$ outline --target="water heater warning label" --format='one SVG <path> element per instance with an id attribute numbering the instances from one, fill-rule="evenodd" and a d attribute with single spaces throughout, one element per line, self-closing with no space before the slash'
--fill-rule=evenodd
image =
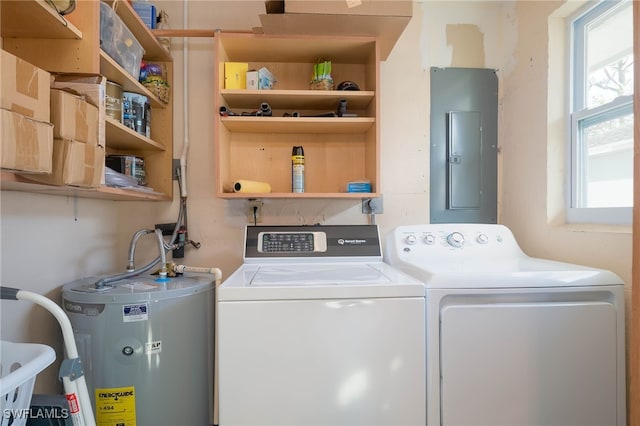
<path id="1" fill-rule="evenodd" d="M 144 321 L 148 320 L 148 307 L 147 303 L 142 303 L 140 304 L 131 304 L 123 305 L 123 322 L 127 322 Z"/>
<path id="2" fill-rule="evenodd" d="M 95 388 L 96 414 L 96 426 L 136 426 L 135 397 L 135 389 L 132 385 L 131 387 L 113 388 Z"/>

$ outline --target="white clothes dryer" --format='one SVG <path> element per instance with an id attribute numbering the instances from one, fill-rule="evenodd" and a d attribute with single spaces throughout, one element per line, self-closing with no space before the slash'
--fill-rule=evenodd
<path id="1" fill-rule="evenodd" d="M 378 228 L 373 225 L 351 226 L 251 226 L 246 228 L 244 262 L 218 289 L 219 426 L 244 425 L 424 425 L 426 421 L 424 287 L 421 282 L 383 262 Z"/>
<path id="2" fill-rule="evenodd" d="M 385 246 L 385 261 L 423 281 L 426 288 L 427 314 L 427 425 L 588 426 L 625 426 L 625 383 L 624 284 L 618 276 L 608 271 L 530 257 L 523 253 L 510 230 L 502 225 L 467 224 L 433 224 L 398 227 L 388 234 Z"/>

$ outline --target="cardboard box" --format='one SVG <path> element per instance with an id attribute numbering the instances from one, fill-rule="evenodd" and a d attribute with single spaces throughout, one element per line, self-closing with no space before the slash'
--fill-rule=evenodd
<path id="1" fill-rule="evenodd" d="M 55 89 L 51 89 L 50 95 L 51 101 L 51 122 L 54 126 L 54 130 L 53 134 L 54 138 L 74 140 L 94 145 L 98 145 L 98 130 L 99 112 L 97 107 L 85 101 L 84 97 L 76 95 L 65 90 Z"/>
<path id="2" fill-rule="evenodd" d="M 99 187 L 104 174 L 105 151 L 102 147 L 91 145 L 78 141 L 59 139 L 54 139 L 53 148 L 53 169 L 51 174 L 43 175 L 36 175 L 28 176 L 28 178 L 37 181 L 55 185 L 63 185 L 83 187 Z"/>
<path id="3" fill-rule="evenodd" d="M 14 111 L 26 116 L 42 122 L 48 122 L 50 113 L 49 94 L 49 87 L 50 73 L 43 70 L 3 50 L 0 50 L 0 108 Z"/>
<path id="4" fill-rule="evenodd" d="M 246 74 L 248 70 L 248 63 L 232 62 L 225 62 L 224 66 L 225 84 L 225 89 L 246 89 Z"/>
<path id="5" fill-rule="evenodd" d="M 273 88 L 273 84 L 277 81 L 271 72 L 266 68 L 263 67 L 258 70 L 247 71 L 246 76 L 246 89 L 253 90 L 269 90 Z"/>
<path id="6" fill-rule="evenodd" d="M 26 172 L 39 173 L 50 173 L 52 169 L 52 163 L 53 127 L 50 123 L 34 120 L 19 113 L 0 108 L 0 166 L 4 169 Z"/>
<path id="7" fill-rule="evenodd" d="M 85 101 L 98 108 L 98 128 L 97 145 L 104 148 L 106 139 L 105 128 L 106 104 L 106 77 L 95 74 L 52 74 L 51 79 L 51 88 L 62 89 L 69 89 L 75 93 L 84 96 Z"/>

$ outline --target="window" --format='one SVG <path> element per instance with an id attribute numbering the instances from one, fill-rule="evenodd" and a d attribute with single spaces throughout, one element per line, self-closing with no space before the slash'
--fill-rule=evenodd
<path id="1" fill-rule="evenodd" d="M 592 5 L 572 20 L 570 25 L 571 33 L 572 60 L 570 105 L 571 147 L 571 171 L 568 222 L 614 223 L 618 224 L 631 223 L 631 212 L 633 200 L 633 24 L 631 0 L 605 0 Z"/>

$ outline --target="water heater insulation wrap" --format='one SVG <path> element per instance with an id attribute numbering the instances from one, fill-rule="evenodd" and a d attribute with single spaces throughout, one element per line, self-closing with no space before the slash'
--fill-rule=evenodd
<path id="1" fill-rule="evenodd" d="M 156 276 L 147 275 L 117 282 L 113 287 L 97 290 L 93 284 L 102 277 L 91 277 L 63 285 L 63 307 L 71 321 L 80 356 L 83 363 L 96 418 L 100 424 L 133 426 L 184 425 L 205 426 L 212 423 L 213 403 L 214 282 L 210 277 L 198 276 L 173 278 L 167 283 L 155 282 Z M 115 414 L 113 405 L 117 402 L 104 399 L 123 389 L 134 390 L 119 402 L 126 413 Z"/>

